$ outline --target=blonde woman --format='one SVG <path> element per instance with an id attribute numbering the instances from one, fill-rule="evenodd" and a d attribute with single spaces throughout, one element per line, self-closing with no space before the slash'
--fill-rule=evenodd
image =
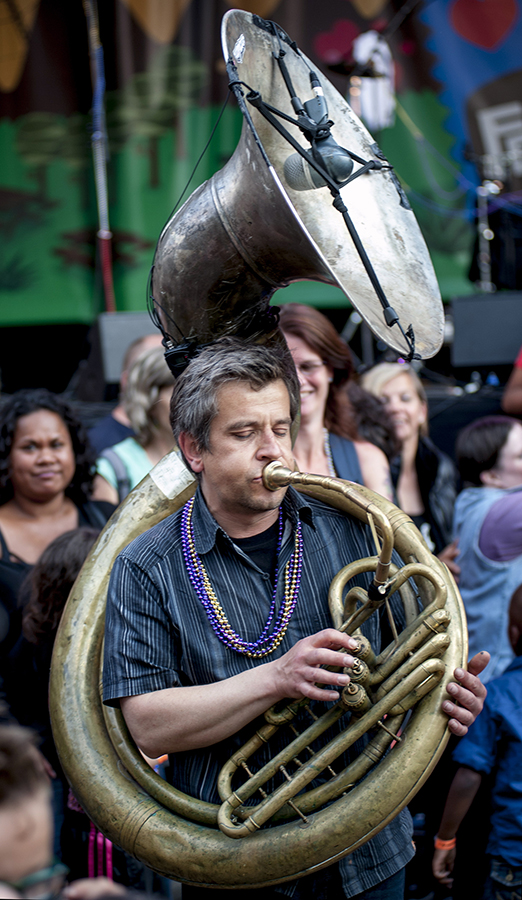
<path id="1" fill-rule="evenodd" d="M 170 402 L 174 380 L 165 362 L 163 347 L 155 347 L 141 353 L 131 365 L 123 398 L 123 405 L 135 435 L 127 438 L 112 447 L 103 450 L 97 460 L 93 498 L 116 503 L 120 502 L 164 456 L 174 448 L 174 440 L 170 423 Z"/>
<path id="2" fill-rule="evenodd" d="M 458 551 L 456 545 L 451 543 L 453 509 L 457 491 L 457 470 L 450 458 L 437 448 L 428 437 L 427 415 L 428 411 L 427 400 L 423 386 L 415 371 L 409 364 L 381 363 L 362 375 L 361 386 L 380 399 L 391 419 L 400 448 L 400 454 L 390 465 L 399 506 L 411 517 L 423 535 L 430 549 L 446 563 L 456 576 L 460 571 L 454 561 Z"/>

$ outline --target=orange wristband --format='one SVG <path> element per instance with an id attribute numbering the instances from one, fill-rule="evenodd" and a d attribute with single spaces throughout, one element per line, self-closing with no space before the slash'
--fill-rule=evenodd
<path id="1" fill-rule="evenodd" d="M 440 850 L 448 850 L 452 849 L 456 847 L 456 837 L 448 840 L 443 840 L 436 836 L 434 842 L 435 849 Z"/>

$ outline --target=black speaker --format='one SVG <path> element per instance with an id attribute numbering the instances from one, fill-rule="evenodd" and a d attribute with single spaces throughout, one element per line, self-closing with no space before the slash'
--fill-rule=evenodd
<path id="1" fill-rule="evenodd" d="M 478 294 L 453 298 L 452 303 L 454 334 L 451 352 L 451 361 L 453 366 L 483 366 L 513 363 L 522 344 L 522 290 L 495 294 Z"/>
<path id="2" fill-rule="evenodd" d="M 157 331 L 147 312 L 122 311 L 113 313 L 101 313 L 93 325 L 89 336 L 90 350 L 87 360 L 81 365 L 75 390 L 75 394 L 78 400 L 90 402 L 97 402 L 116 399 L 118 391 L 118 387 L 125 351 L 134 340 Z"/>

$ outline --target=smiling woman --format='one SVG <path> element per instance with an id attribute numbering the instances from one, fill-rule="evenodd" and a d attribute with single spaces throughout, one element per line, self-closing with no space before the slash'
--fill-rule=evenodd
<path id="1" fill-rule="evenodd" d="M 294 449 L 296 459 L 301 470 L 315 474 L 336 476 L 363 484 L 391 500 L 393 496 L 388 460 L 383 449 L 395 444 L 385 416 L 373 397 L 361 389 L 356 382 L 349 348 L 337 333 L 331 322 L 319 311 L 301 304 L 286 304 L 280 310 L 280 327 L 292 355 L 299 379 L 301 408 L 300 427 Z M 371 440 L 364 439 L 365 426 L 373 432 Z"/>
<path id="2" fill-rule="evenodd" d="M 19 637 L 22 613 L 19 607 L 19 591 L 23 580 L 46 547 L 59 535 L 82 526 L 102 527 L 114 509 L 113 505 L 91 501 L 94 459 L 81 424 L 67 403 L 45 389 L 21 391 L 11 396 L 3 406 L 0 423 L 0 605 L 5 625 L 0 637 L 0 651 L 6 655 Z"/>
<path id="3" fill-rule="evenodd" d="M 428 408 L 426 395 L 422 384 L 414 369 L 408 364 L 396 363 L 380 363 L 363 375 L 361 382 L 364 388 L 379 398 L 391 419 L 400 448 L 400 454 L 392 463 L 391 468 L 399 505 L 413 519 L 433 553 L 438 553 L 456 577 L 459 573 L 458 565 L 454 561 L 458 551 L 452 540 L 452 524 L 453 508 L 457 491 L 457 474 L 453 462 L 435 446 L 428 436 Z"/>

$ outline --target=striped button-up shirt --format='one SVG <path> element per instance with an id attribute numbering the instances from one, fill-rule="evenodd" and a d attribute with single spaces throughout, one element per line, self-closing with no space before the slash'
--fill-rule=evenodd
<path id="1" fill-rule="evenodd" d="M 317 501 L 305 498 L 290 487 L 283 502 L 284 528 L 278 566 L 282 573 L 294 550 L 294 537 L 298 519 L 302 524 L 303 566 L 298 600 L 285 635 L 278 648 L 263 660 L 256 660 L 227 648 L 216 636 L 191 583 L 183 557 L 180 511 L 133 541 L 117 558 L 112 572 L 108 595 L 103 688 L 104 702 L 117 706 L 119 698 L 180 686 L 215 683 L 285 654 L 299 639 L 331 626 L 327 598 L 330 582 L 339 569 L 356 559 L 376 554 L 368 527 Z M 237 546 L 212 517 L 198 489 L 192 517 L 195 548 L 201 558 L 218 599 L 233 629 L 246 641 L 255 641 L 264 629 L 273 594 L 272 580 Z M 346 898 L 362 892 L 396 873 L 413 856 L 411 820 L 407 811 L 401 812 L 381 833 L 339 862 Z M 238 733 L 212 747 L 172 754 L 173 784 L 195 797 L 217 803 L 216 779 L 222 765 L 261 724 L 257 719 Z M 381 646 L 381 617 L 375 613 L 361 628 L 378 653 Z M 253 759 L 255 769 L 281 748 L 277 737 L 268 750 L 262 749 Z M 284 578 L 278 580 L 277 610 L 283 596 Z M 292 896 L 293 883 L 279 886 L 281 893 Z M 365 741 L 354 744 L 350 756 L 358 755 Z M 367 587 L 369 576 L 361 576 L 353 581 Z M 320 714 L 325 704 L 314 703 L 314 713 Z M 394 608 L 400 626 L 402 611 Z"/>

